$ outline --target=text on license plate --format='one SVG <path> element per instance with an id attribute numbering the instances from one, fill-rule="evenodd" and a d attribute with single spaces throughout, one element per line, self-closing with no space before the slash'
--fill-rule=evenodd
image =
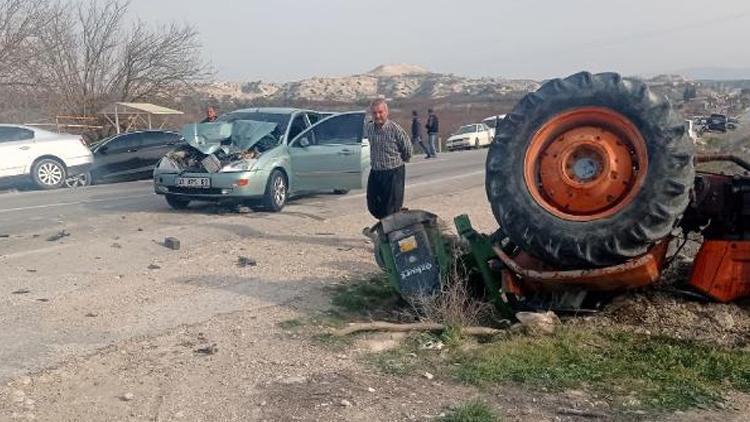
<path id="1" fill-rule="evenodd" d="M 209 178 L 187 177 L 176 178 L 176 186 L 180 187 L 199 188 L 210 188 L 211 184 Z"/>

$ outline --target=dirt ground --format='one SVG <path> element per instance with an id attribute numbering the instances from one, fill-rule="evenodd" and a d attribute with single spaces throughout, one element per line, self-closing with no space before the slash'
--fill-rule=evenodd
<path id="1" fill-rule="evenodd" d="M 283 321 L 308 318 L 330 308 L 329 287 L 359 279 L 376 271 L 368 241 L 360 233 L 368 218 L 360 211 L 340 217 L 300 218 L 290 223 L 279 220 L 267 227 L 261 220 L 239 216 L 212 216 L 213 224 L 227 226 L 232 235 L 218 235 L 207 230 L 210 224 L 181 228 L 180 237 L 203 246 L 171 254 L 159 246 L 141 246 L 151 238 L 136 230 L 113 241 L 113 233 L 98 233 L 85 248 L 74 248 L 76 252 L 51 251 L 46 265 L 67 268 L 78 286 L 63 294 L 81 296 L 63 306 L 51 306 L 43 315 L 50 332 L 117 332 L 116 341 L 100 341 L 93 347 L 69 347 L 59 349 L 52 365 L 30 358 L 26 374 L 15 374 L 0 390 L 0 420 L 83 421 L 297 421 L 391 421 L 436 420 L 450 408 L 475 398 L 485 400 L 509 421 L 647 420 L 694 421 L 704 420 L 743 421 L 750 412 L 750 399 L 742 395 L 732 396 L 725 409 L 703 410 L 673 415 L 617 414 L 606 403 L 575 390 L 556 395 L 515 386 L 479 388 L 421 375 L 395 376 L 380 373 L 363 359 L 373 349 L 360 342 L 333 348 L 295 330 L 285 329 Z M 620 297 L 603 314 L 579 319 L 577 323 L 613 324 L 736 345 L 747 344 L 750 316 L 743 305 L 700 304 L 649 290 Z M 413 208 L 430 209 L 450 221 L 458 209 L 469 214 L 479 230 L 491 231 L 495 225 L 481 187 L 450 195 L 436 196 L 408 204 Z M 98 273 L 81 260 L 109 259 L 110 253 L 121 263 Z M 4 269 L 11 275 L 25 273 L 31 264 L 22 256 Z M 243 267 L 234 264 L 239 254 L 257 259 L 257 266 Z M 194 314 L 185 325 L 170 325 L 170 315 Z M 191 306 L 175 306 L 175 298 L 192 293 L 195 298 Z M 227 312 L 203 319 L 205 309 L 225 305 Z M 150 216 L 136 216 L 134 226 L 149 224 Z M 254 299 L 243 301 L 228 294 L 240 292 Z M 375 335 L 364 337 L 385 343 L 390 339 Z M 315 243 L 294 243 L 298 238 L 317 239 Z M 24 288 L 26 279 L 18 276 L 18 288 Z M 274 284 L 260 282 L 274 276 Z M 38 265 L 33 268 L 43 274 L 45 268 Z M 149 271 L 149 263 L 160 267 Z M 280 288 L 288 294 L 273 293 Z"/>

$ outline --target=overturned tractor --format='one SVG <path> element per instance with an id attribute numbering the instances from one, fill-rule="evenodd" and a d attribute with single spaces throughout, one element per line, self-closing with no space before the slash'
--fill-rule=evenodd
<path id="1" fill-rule="evenodd" d="M 522 99 L 499 124 L 486 161 L 486 193 L 500 229 L 490 237 L 474 232 L 467 217 L 457 217 L 456 224 L 468 252 L 459 259 L 482 279 L 489 295 L 500 303 L 523 303 L 530 298 L 546 298 L 541 306 L 577 308 L 589 292 L 615 292 L 656 283 L 667 263 L 670 242 L 691 232 L 702 234 L 703 244 L 694 262 L 689 285 L 699 293 L 724 302 L 750 294 L 750 164 L 736 156 L 696 155 L 693 141 L 667 99 L 653 94 L 643 82 L 613 73 L 592 74 L 584 72 L 562 79 L 551 80 Z M 408 257 L 420 248 L 412 241 L 405 241 L 403 223 L 409 219 L 397 214 L 384 220 L 380 228 L 380 258 L 396 286 L 403 291 L 413 291 L 411 268 L 397 268 L 400 261 L 416 268 L 440 268 L 443 277 L 451 263 L 443 257 L 447 242 L 435 239 L 435 230 L 424 230 L 434 236 L 423 244 L 430 252 L 421 251 L 419 259 L 431 259 L 428 266 Z M 697 164 L 709 161 L 731 161 L 746 172 L 729 175 L 694 170 Z M 440 282 L 419 281 L 419 286 L 436 289 Z M 421 225 L 430 226 L 431 220 L 423 217 Z"/>

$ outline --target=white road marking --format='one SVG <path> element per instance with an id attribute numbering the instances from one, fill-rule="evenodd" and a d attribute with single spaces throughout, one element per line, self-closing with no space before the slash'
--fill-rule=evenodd
<path id="1" fill-rule="evenodd" d="M 61 202 L 55 203 L 13 208 L 4 209 L 0 209 L 0 214 L 37 209 L 42 209 L 51 208 L 74 205 L 80 205 L 94 203 L 105 202 L 117 200 L 124 200 L 151 197 L 155 195 L 152 193 L 146 194 L 108 198 L 95 199 L 70 202 Z"/>

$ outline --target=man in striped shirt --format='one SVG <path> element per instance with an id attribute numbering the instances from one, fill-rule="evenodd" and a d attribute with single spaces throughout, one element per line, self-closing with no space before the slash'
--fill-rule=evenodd
<path id="1" fill-rule="evenodd" d="M 400 210 L 403 206 L 405 178 L 405 163 L 411 159 L 412 153 L 412 145 L 406 132 L 396 123 L 388 118 L 389 112 L 387 103 L 382 99 L 373 100 L 370 109 L 373 120 L 365 126 L 365 135 L 369 140 L 371 151 L 371 169 L 367 189 L 367 199 L 369 212 L 377 219 L 381 219 Z"/>

